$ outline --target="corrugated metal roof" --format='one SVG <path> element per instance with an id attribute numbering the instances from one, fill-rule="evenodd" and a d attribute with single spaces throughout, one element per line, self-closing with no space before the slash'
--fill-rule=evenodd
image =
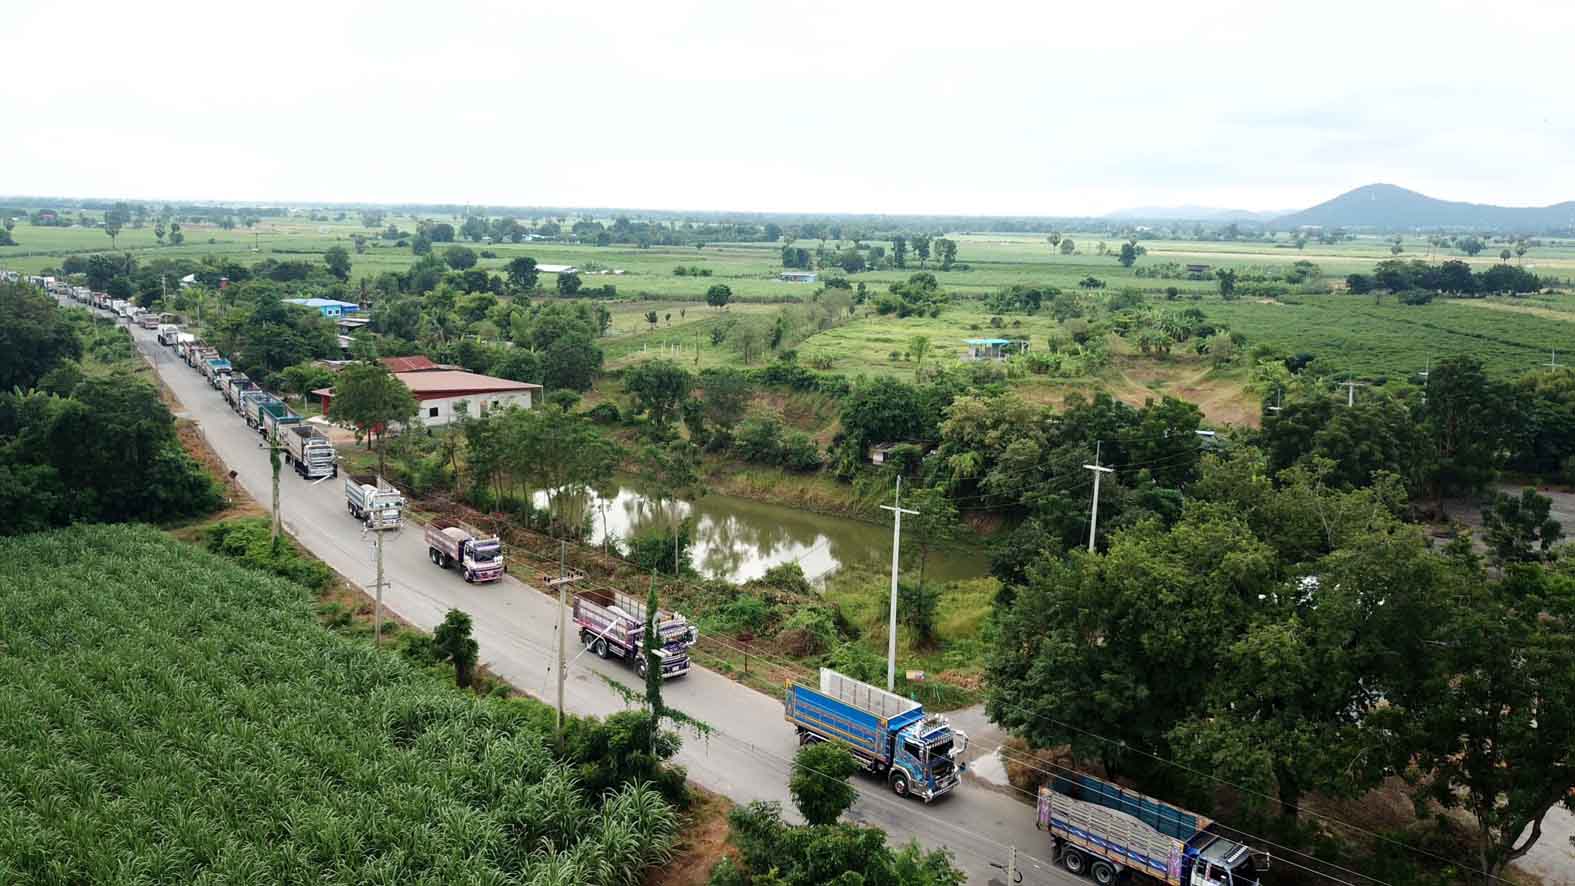
<path id="1" fill-rule="evenodd" d="M 397 378 L 404 382 L 414 394 L 446 394 L 483 393 L 519 390 L 539 390 L 542 386 L 457 370 L 437 370 L 433 371 L 402 372 L 395 373 Z"/>

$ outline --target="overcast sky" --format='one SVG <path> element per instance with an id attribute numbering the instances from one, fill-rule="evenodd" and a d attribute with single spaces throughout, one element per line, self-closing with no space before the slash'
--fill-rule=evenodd
<path id="1" fill-rule="evenodd" d="M 1137 205 L 1197 204 L 1246 209 L 1301 208 L 1367 182 L 1388 181 L 1444 198 L 1531 206 L 1575 198 L 1575 2 L 1498 3 L 1395 0 L 1289 2 L 836 2 L 669 0 L 665 2 L 251 2 L 167 0 L 15 3 L 5 14 L 6 87 L 0 91 L 0 194 L 260 201 L 358 201 L 894 213 L 1095 214 Z"/>

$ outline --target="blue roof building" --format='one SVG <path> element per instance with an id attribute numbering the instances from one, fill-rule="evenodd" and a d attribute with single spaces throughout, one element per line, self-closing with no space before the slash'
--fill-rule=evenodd
<path id="1" fill-rule="evenodd" d="M 359 311 L 359 304 L 330 299 L 316 298 L 294 298 L 290 299 L 283 299 L 283 302 L 319 310 L 324 318 L 336 318 L 342 315 Z"/>

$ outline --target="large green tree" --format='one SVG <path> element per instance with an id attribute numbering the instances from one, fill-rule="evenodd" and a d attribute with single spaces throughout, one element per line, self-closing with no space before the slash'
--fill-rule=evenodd
<path id="1" fill-rule="evenodd" d="M 417 415 L 418 405 L 409 388 L 382 364 L 377 362 L 358 362 L 343 369 L 335 381 L 330 411 L 334 420 L 347 422 L 355 427 L 358 435 L 366 438 L 369 445 L 376 439 L 380 474 L 385 473 L 386 436 L 392 425 L 408 426 Z"/>
<path id="2" fill-rule="evenodd" d="M 639 363 L 624 373 L 625 388 L 634 399 L 636 409 L 647 414 L 654 424 L 665 428 L 677 415 L 681 405 L 687 398 L 694 382 L 693 376 L 671 360 L 657 359 Z"/>
<path id="3" fill-rule="evenodd" d="M 17 388 L 30 389 L 46 374 L 64 361 L 79 359 L 82 354 L 81 342 L 58 306 L 48 297 L 30 286 L 0 282 L 0 341 L 0 391 L 8 392 Z"/>

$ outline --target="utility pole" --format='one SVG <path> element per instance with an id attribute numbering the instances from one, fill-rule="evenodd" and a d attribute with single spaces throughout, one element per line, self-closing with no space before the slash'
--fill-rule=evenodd
<path id="1" fill-rule="evenodd" d="M 564 694 L 566 663 L 565 643 L 566 633 L 567 592 L 570 585 L 579 580 L 585 576 L 569 576 L 566 567 L 566 539 L 560 542 L 560 574 L 558 578 L 548 582 L 549 587 L 557 587 L 559 594 L 559 604 L 557 634 L 557 684 L 555 728 L 555 736 L 561 738 L 564 706 Z"/>
<path id="2" fill-rule="evenodd" d="M 280 456 L 281 446 L 276 433 L 268 438 L 267 446 L 269 450 L 272 473 L 272 517 L 271 542 L 275 547 L 279 542 L 279 538 L 281 522 L 280 511 L 280 475 L 282 462 Z"/>
<path id="3" fill-rule="evenodd" d="M 1283 408 L 1282 404 L 1283 388 L 1277 387 L 1276 392 L 1276 400 L 1274 406 L 1267 407 L 1267 410 L 1277 415 L 1281 412 Z"/>
<path id="4" fill-rule="evenodd" d="M 1556 348 L 1550 351 L 1550 361 L 1546 365 L 1551 368 L 1556 369 L 1561 365 L 1557 363 L 1556 354 Z"/>
<path id="5" fill-rule="evenodd" d="M 1339 383 L 1348 388 L 1348 397 L 1347 406 L 1350 407 L 1354 406 L 1354 392 L 1356 387 L 1367 386 L 1366 383 L 1347 381 L 1347 382 Z"/>
<path id="6" fill-rule="evenodd" d="M 900 507 L 901 474 L 896 479 L 896 488 L 894 496 L 894 506 L 880 506 L 894 513 L 894 527 L 891 572 L 887 691 L 894 691 L 895 658 L 897 627 L 897 612 L 900 536 L 901 518 L 902 514 L 918 515 L 917 511 Z"/>
<path id="7" fill-rule="evenodd" d="M 1091 553 L 1095 551 L 1097 532 L 1097 521 L 1100 485 L 1103 474 L 1115 472 L 1113 468 L 1104 467 L 1099 464 L 1101 442 L 1096 442 L 1096 457 L 1094 465 L 1085 464 L 1084 468 L 1094 472 L 1094 483 L 1091 510 L 1088 550 Z"/>

